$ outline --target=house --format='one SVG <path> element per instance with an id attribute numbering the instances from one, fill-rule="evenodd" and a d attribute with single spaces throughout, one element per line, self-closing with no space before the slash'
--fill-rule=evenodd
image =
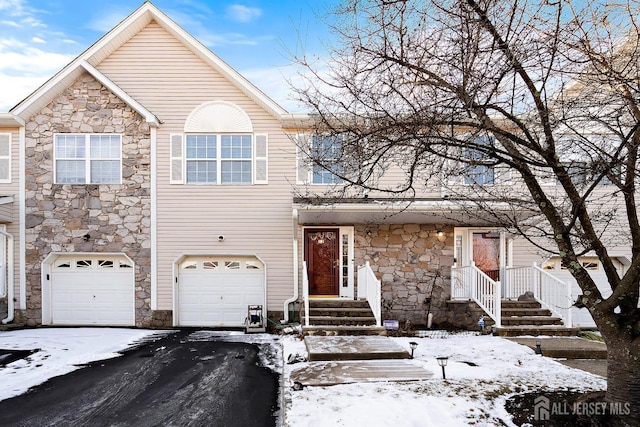
<path id="1" fill-rule="evenodd" d="M 237 327 L 245 325 L 249 306 L 262 306 L 264 316 L 275 322 L 303 321 L 310 331 L 333 325 L 339 329 L 349 322 L 378 333 L 385 318 L 421 324 L 436 324 L 472 328 L 483 313 L 500 320 L 501 295 L 516 298 L 532 285 L 528 279 L 535 275 L 566 291 L 568 283 L 531 264 L 553 265 L 481 218 L 471 218 L 438 188 L 412 202 L 364 194 L 333 200 L 310 197 L 338 184 L 332 172 L 308 167 L 292 140 L 306 132 L 308 117 L 288 113 L 148 1 L 16 106 L 0 116 L 0 238 L 3 244 L 3 323 L 155 327 Z M 315 135 L 311 143 L 325 146 L 330 156 L 331 144 Z M 562 305 L 568 307 L 575 296 L 561 294 Z M 510 272 L 515 265 L 527 265 L 527 273 Z M 572 325 L 566 312 L 563 326 Z"/>

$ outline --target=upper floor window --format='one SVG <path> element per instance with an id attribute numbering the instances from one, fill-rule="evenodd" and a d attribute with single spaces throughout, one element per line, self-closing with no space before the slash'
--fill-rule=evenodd
<path id="1" fill-rule="evenodd" d="M 495 170 L 494 165 L 490 163 L 489 157 L 480 148 L 466 148 L 463 154 L 466 164 L 464 178 L 464 183 L 468 185 L 493 185 L 495 182 Z M 484 136 L 475 136 L 473 143 L 477 146 L 493 146 L 495 142 L 495 137 L 486 135 Z"/>
<path id="2" fill-rule="evenodd" d="M 343 163 L 341 159 L 343 154 L 342 137 L 338 136 L 331 136 L 313 135 L 311 143 L 312 156 L 316 161 L 312 167 L 312 184 L 339 184 L 344 181 L 339 177 L 343 172 Z"/>
<path id="3" fill-rule="evenodd" d="M 253 149 L 252 135 L 220 135 L 204 134 L 198 135 L 188 134 L 186 138 L 186 183 L 237 184 L 251 184 L 253 179 L 252 169 Z"/>
<path id="4" fill-rule="evenodd" d="M 121 180 L 121 135 L 111 134 L 56 134 L 54 140 L 54 155 L 55 183 L 62 184 L 119 184 Z"/>

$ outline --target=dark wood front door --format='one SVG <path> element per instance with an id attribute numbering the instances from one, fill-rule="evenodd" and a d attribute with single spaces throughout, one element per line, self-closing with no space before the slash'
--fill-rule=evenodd
<path id="1" fill-rule="evenodd" d="M 305 230 L 305 260 L 307 264 L 307 268 L 309 281 L 309 295 L 320 295 L 335 296 L 339 294 L 339 229 L 335 228 L 327 228 L 325 229 L 309 229 Z"/>

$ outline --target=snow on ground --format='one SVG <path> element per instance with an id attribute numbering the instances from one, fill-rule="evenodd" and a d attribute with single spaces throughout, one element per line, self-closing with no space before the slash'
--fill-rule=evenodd
<path id="1" fill-rule="evenodd" d="M 410 340 L 419 343 L 412 362 L 434 373 L 433 379 L 403 383 L 389 382 L 348 384 L 325 387 L 307 387 L 295 392 L 288 377 L 292 370 L 308 363 L 282 364 L 291 355 L 305 355 L 304 343 L 295 336 L 276 337 L 264 334 L 249 335 L 203 331 L 191 335 L 190 339 L 208 339 L 212 334 L 225 339 L 258 344 L 264 352 L 261 363 L 276 371 L 283 372 L 283 416 L 287 427 L 358 426 L 384 426 L 403 427 L 433 425 L 441 427 L 471 425 L 492 426 L 513 425 L 503 406 L 508 396 L 529 391 L 576 390 L 605 390 L 606 379 L 567 367 L 552 359 L 537 355 L 528 348 L 498 337 L 467 334 L 438 334 L 431 338 L 391 338 L 410 352 Z M 167 332 L 135 329 L 101 328 L 41 328 L 4 332 L 0 332 L 0 349 L 40 350 L 25 359 L 14 362 L 0 369 L 0 400 L 21 394 L 53 377 L 66 374 L 89 362 L 120 356 L 118 352 Z M 445 381 L 436 360 L 436 356 L 449 356 Z"/>
<path id="2" fill-rule="evenodd" d="M 51 378 L 69 373 L 90 362 L 112 358 L 120 356 L 119 352 L 131 346 L 144 341 L 164 332 L 135 329 L 103 328 L 39 328 L 0 332 L 0 349 L 7 350 L 39 350 L 25 359 L 18 360 L 0 369 L 0 401 L 27 392 L 30 388 L 45 382 Z"/>
<path id="3" fill-rule="evenodd" d="M 607 386 L 604 378 L 564 366 L 555 360 L 537 355 L 530 349 L 505 339 L 488 335 L 462 334 L 457 335 L 439 334 L 440 338 L 391 338 L 410 352 L 409 341 L 418 342 L 412 362 L 434 373 L 434 379 L 400 383 L 390 382 L 347 384 L 324 387 L 306 387 L 302 390 L 294 390 L 288 377 L 292 370 L 305 366 L 306 362 L 284 365 L 284 392 L 286 425 L 290 427 L 355 426 L 447 426 L 479 425 L 488 426 L 514 425 L 504 407 L 505 400 L 512 395 L 529 391 L 574 390 L 604 390 Z M 285 361 L 292 354 L 306 355 L 304 343 L 295 337 L 287 337 L 283 339 Z M 447 379 L 442 380 L 442 370 L 435 359 L 439 356 L 449 356 L 445 370 Z"/>

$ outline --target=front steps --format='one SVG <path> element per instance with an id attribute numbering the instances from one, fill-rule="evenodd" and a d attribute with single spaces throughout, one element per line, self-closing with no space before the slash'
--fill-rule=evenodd
<path id="1" fill-rule="evenodd" d="M 501 302 L 502 326 L 498 328 L 494 328 L 496 333 L 500 336 L 512 337 L 517 336 L 575 336 L 579 332 L 579 328 L 571 328 L 565 327 L 559 317 L 554 317 L 550 311 L 541 307 L 540 303 L 536 301 L 522 301 L 504 300 Z"/>
<path id="2" fill-rule="evenodd" d="M 317 299 L 309 299 L 309 326 L 303 326 L 303 331 L 305 335 L 322 335 L 326 336 L 343 335 L 386 335 L 386 330 L 382 327 L 376 326 L 376 321 L 367 301 L 359 300 Z M 304 320 L 304 311 L 300 316 Z"/>

